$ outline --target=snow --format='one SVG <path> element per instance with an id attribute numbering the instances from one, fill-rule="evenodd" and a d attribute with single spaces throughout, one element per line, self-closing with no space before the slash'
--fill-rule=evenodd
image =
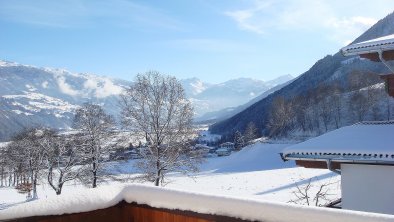
<path id="1" fill-rule="evenodd" d="M 5 67 L 16 66 L 20 65 L 18 63 L 12 62 L 1 60 L 0 61 L 0 67 Z"/>
<path id="2" fill-rule="evenodd" d="M 32 114 L 27 112 L 23 112 L 19 110 L 13 110 L 11 111 L 19 115 L 22 114 L 26 115 L 26 116 L 30 115 L 34 115 Z"/>
<path id="3" fill-rule="evenodd" d="M 279 169 L 295 167 L 295 164 L 291 162 L 283 162 L 281 159 L 279 154 L 284 147 L 289 145 L 287 144 L 272 144 L 256 143 L 255 145 L 246 147 L 241 151 L 229 156 L 216 159 L 211 159 L 203 166 L 203 170 L 211 170 L 217 173 L 240 172 L 248 172 L 266 170 Z"/>
<path id="4" fill-rule="evenodd" d="M 78 108 L 79 106 L 71 104 L 63 100 L 38 93 L 32 92 L 23 92 L 26 94 L 18 95 L 3 95 L 2 98 L 17 100 L 13 102 L 12 101 L 12 105 L 20 107 L 27 111 L 35 112 L 39 112 L 43 109 L 51 110 L 55 110 L 61 113 L 68 112 L 72 112 Z M 19 112 L 15 110 L 14 112 L 18 114 L 23 113 L 19 109 Z M 18 100 L 24 104 L 16 101 Z M 23 101 L 28 101 L 24 103 Z M 30 113 L 25 115 L 32 114 Z"/>
<path id="5" fill-rule="evenodd" d="M 358 43 L 356 44 L 372 43 L 383 41 L 389 40 L 394 41 L 394 34 L 390 34 L 392 35 L 389 35 L 373 39 Z"/>
<path id="6" fill-rule="evenodd" d="M 340 176 L 323 169 L 310 169 L 295 167 L 293 161 L 283 162 L 278 153 L 290 145 L 285 143 L 277 144 L 262 143 L 258 142 L 226 157 L 208 158 L 201 168 L 201 172 L 190 177 L 176 173 L 170 174 L 166 181 L 165 188 L 152 187 L 151 183 L 141 184 L 109 180 L 102 182 L 97 189 L 89 189 L 76 182 L 65 184 L 62 195 L 56 196 L 54 191 L 47 185 L 44 178 L 38 187 L 38 194 L 41 199 L 25 203 L 25 195 L 17 193 L 16 189 L 4 187 L 0 189 L 0 220 L 18 217 L 58 214 L 88 211 L 113 206 L 122 200 L 170 209 L 190 210 L 202 213 L 208 213 L 232 216 L 252 220 L 277 221 L 349 221 L 394 221 L 394 217 L 341 210 L 334 210 L 286 204 L 292 199 L 297 185 L 301 186 L 307 184 L 310 179 L 314 187 L 310 191 L 312 195 L 320 186 L 318 185 L 338 181 Z M 108 169 L 114 171 L 119 179 L 130 179 L 137 172 L 132 166 L 134 159 L 126 162 L 106 163 Z M 340 191 L 340 182 L 330 185 L 333 200 L 341 196 Z"/>
<path id="7" fill-rule="evenodd" d="M 392 160 L 391 155 L 394 155 L 394 147 L 391 145 L 394 144 L 394 138 L 393 134 L 394 130 L 394 122 L 364 122 L 340 128 L 298 144 L 290 146 L 282 151 L 285 156 L 290 154 L 311 153 L 325 153 L 354 154 L 379 155 L 376 157 L 368 157 L 377 160 Z M 378 156 L 381 154 L 383 155 L 382 157 Z"/>
<path id="8" fill-rule="evenodd" d="M 10 142 L 0 142 L 0 148 L 6 147 Z"/>
<path id="9" fill-rule="evenodd" d="M 33 91 L 31 92 L 37 91 L 37 87 L 36 89 L 34 86 L 27 84 L 25 86 L 29 91 Z"/>
<path id="10" fill-rule="evenodd" d="M 350 55 L 362 54 L 374 52 L 377 52 L 381 50 L 385 51 L 386 50 L 392 50 L 394 41 L 394 34 L 390 35 L 384 36 L 383 37 L 377 38 L 362 42 L 350 45 L 342 48 L 341 51 L 345 56 Z"/>
<path id="11" fill-rule="evenodd" d="M 357 221 L 394 221 L 394 216 L 390 215 L 367 213 L 352 211 L 302 206 L 264 201 L 260 201 L 244 198 L 236 198 L 228 196 L 220 196 L 209 194 L 189 192 L 166 188 L 156 187 L 141 185 L 131 185 L 127 186 L 107 186 L 86 191 L 78 192 L 68 196 L 59 196 L 47 199 L 30 202 L 0 211 L 0 220 L 42 215 L 58 215 L 72 213 L 84 212 L 111 207 L 124 200 L 130 203 L 135 202 L 139 204 L 146 204 L 152 207 L 170 209 L 187 210 L 205 214 L 215 214 L 239 218 L 247 220 L 274 221 L 278 222 L 283 221 L 291 221 L 295 222 L 307 220 L 325 222 L 346 221 L 350 222 Z"/>

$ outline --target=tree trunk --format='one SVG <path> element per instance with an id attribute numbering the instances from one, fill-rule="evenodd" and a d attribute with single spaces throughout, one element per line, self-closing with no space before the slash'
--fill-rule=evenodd
<path id="1" fill-rule="evenodd" d="M 156 176 L 154 184 L 156 185 L 154 186 L 159 186 L 160 182 L 161 175 L 161 171 L 160 168 L 157 172 L 157 176 Z"/>
<path id="2" fill-rule="evenodd" d="M 34 177 L 32 181 L 33 183 L 33 199 L 37 199 L 38 198 L 37 191 L 37 173 L 38 172 L 34 173 Z"/>
<path id="3" fill-rule="evenodd" d="M 96 188 L 97 186 L 97 168 L 96 159 L 94 156 L 92 159 L 92 173 L 93 175 L 92 188 Z M 94 150 L 92 148 L 92 155 L 94 154 Z"/>
<path id="4" fill-rule="evenodd" d="M 155 186 L 159 186 L 160 178 L 158 177 L 156 177 L 155 182 L 154 181 Z"/>
<path id="5" fill-rule="evenodd" d="M 58 187 L 57 191 L 56 189 L 56 194 L 59 195 L 61 194 L 62 190 L 62 188 L 63 184 L 59 184 Z"/>
<path id="6" fill-rule="evenodd" d="M 4 175 L 4 167 L 1 167 L 1 181 L 0 186 L 3 187 L 4 183 L 3 185 Z"/>
<path id="7" fill-rule="evenodd" d="M 93 163 L 93 169 L 94 169 L 92 173 L 93 173 L 93 176 L 92 187 L 95 188 L 97 187 L 97 174 L 96 167 L 96 163 Z"/>
<path id="8" fill-rule="evenodd" d="M 95 170 L 93 173 L 93 182 L 92 187 L 95 188 L 97 187 L 97 173 Z"/>

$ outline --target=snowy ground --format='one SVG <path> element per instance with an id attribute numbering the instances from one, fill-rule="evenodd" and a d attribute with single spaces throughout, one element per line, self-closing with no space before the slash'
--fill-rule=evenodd
<path id="1" fill-rule="evenodd" d="M 258 143 L 229 156 L 216 158 L 210 158 L 204 163 L 200 172 L 192 177 L 176 174 L 169 176 L 166 187 L 183 190 L 210 194 L 232 196 L 242 198 L 265 200 L 281 202 L 288 202 L 295 199 L 294 192 L 298 186 L 302 187 L 312 179 L 312 188 L 310 192 L 313 195 L 321 184 L 332 183 L 329 187 L 329 198 L 333 200 L 340 196 L 340 178 L 327 170 L 307 169 L 294 166 L 294 162 L 283 162 L 278 153 L 289 144 L 274 144 Z M 0 188 L 0 210 L 11 207 L 25 201 L 25 194 L 18 194 L 15 189 L 6 187 L 7 188 Z M 124 178 L 131 177 L 127 173 L 134 172 L 131 161 L 125 163 L 118 163 L 110 167 L 112 171 L 119 170 L 118 178 Z M 85 189 L 89 189 L 75 182 L 72 182 L 65 185 L 63 189 L 62 195 L 68 195 Z M 39 198 L 44 199 L 55 195 L 55 192 L 43 181 L 39 185 L 38 192 Z M 98 186 L 109 186 L 125 182 L 108 180 Z"/>

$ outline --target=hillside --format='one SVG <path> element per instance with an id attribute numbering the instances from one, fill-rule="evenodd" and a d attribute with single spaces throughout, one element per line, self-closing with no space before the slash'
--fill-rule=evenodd
<path id="1" fill-rule="evenodd" d="M 348 79 L 349 74 L 355 71 L 362 73 L 383 73 L 388 71 L 384 65 L 353 57 L 354 58 L 344 57 L 339 52 L 333 55 L 328 55 L 318 61 L 307 71 L 301 75 L 291 83 L 279 90 L 273 93 L 252 105 L 248 108 L 234 116 L 230 118 L 217 123 L 209 127 L 213 134 L 232 135 L 236 130 L 243 131 L 249 122 L 254 122 L 263 133 L 267 135 L 271 133 L 267 126 L 269 121 L 272 102 L 277 98 L 282 97 L 288 99 L 306 94 L 309 91 L 320 85 L 325 84 L 329 85 L 335 82 L 339 82 L 346 92 L 350 90 Z M 359 42 L 378 37 L 394 33 L 394 14 L 392 13 L 379 21 L 358 38 L 353 42 Z"/>
<path id="2" fill-rule="evenodd" d="M 118 96 L 126 86 L 131 85 L 130 81 L 123 80 L 82 73 L 73 73 L 63 69 L 42 68 L 10 62 L 0 61 L 0 141 L 8 140 L 14 133 L 25 127 L 31 127 L 40 125 L 60 129 L 68 129 L 71 125 L 75 110 L 84 102 L 91 102 L 99 104 L 110 114 L 117 118 L 120 112 L 118 104 Z M 240 105 L 254 98 L 265 91 L 275 86 L 288 78 L 284 76 L 269 82 L 245 78 L 233 80 L 218 84 L 205 83 L 196 78 L 181 80 L 187 96 L 192 102 L 195 108 L 196 116 L 200 116 L 208 112 L 227 107 Z"/>
<path id="3" fill-rule="evenodd" d="M 78 74 L 59 69 L 40 68 L 9 62 L 0 61 L 0 113 L 0 140 L 4 140 L 8 138 L 15 132 L 25 127 L 30 127 L 40 125 L 48 126 L 55 128 L 66 129 L 70 127 L 75 111 L 81 104 L 88 101 L 101 104 L 107 112 L 114 115 L 119 112 L 117 104 L 117 97 L 124 87 L 129 83 L 126 81 L 107 78 L 89 74 Z"/>

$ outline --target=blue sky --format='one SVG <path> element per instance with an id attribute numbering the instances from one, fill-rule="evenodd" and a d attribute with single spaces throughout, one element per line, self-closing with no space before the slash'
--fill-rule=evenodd
<path id="1" fill-rule="evenodd" d="M 144 1 L 140 0 L 63 0 L 59 1 L 47 0 L 0 0 L 0 59 L 38 66 L 65 68 L 73 72 L 85 72 L 131 80 L 138 73 L 153 70 L 183 78 L 197 77 L 205 81 L 214 83 L 221 82 L 234 78 L 245 77 L 267 80 L 286 74 L 298 75 L 304 72 L 318 60 L 328 54 L 333 54 L 379 20 L 394 10 L 394 0 L 360 0 L 354 1 L 322 0 L 189 0 Z"/>

